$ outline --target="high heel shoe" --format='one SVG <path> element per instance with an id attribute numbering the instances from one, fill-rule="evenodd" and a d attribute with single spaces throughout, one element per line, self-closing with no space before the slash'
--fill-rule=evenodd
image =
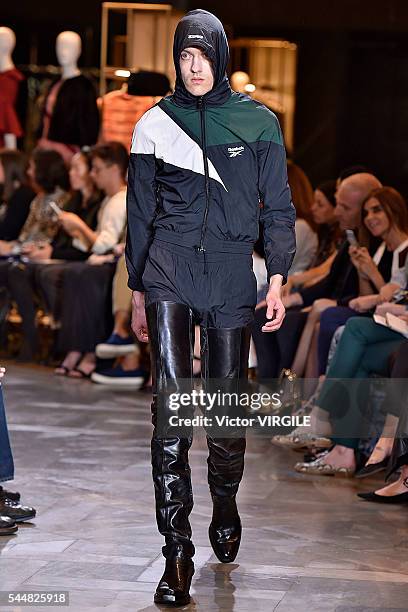
<path id="1" fill-rule="evenodd" d="M 364 478 L 370 476 L 386 469 L 389 462 L 389 457 L 387 457 L 380 461 L 380 462 L 368 464 L 362 467 L 355 475 L 356 478 Z"/>

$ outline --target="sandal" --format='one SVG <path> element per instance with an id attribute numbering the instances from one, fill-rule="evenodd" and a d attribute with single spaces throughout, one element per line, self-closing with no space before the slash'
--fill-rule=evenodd
<path id="1" fill-rule="evenodd" d="M 338 476 L 338 477 L 349 478 L 354 476 L 355 470 L 354 468 L 339 467 L 324 462 L 324 457 L 318 457 L 315 461 L 309 462 L 299 462 L 295 464 L 295 470 L 300 473 L 315 475 Z"/>
<path id="2" fill-rule="evenodd" d="M 78 358 L 73 365 L 73 368 L 70 368 L 64 365 L 65 361 L 66 361 L 67 357 L 54 369 L 54 375 L 59 376 L 68 376 L 71 370 L 76 368 L 82 358 L 82 353 L 81 353 Z"/>
<path id="3" fill-rule="evenodd" d="M 92 375 L 96 369 L 95 365 L 94 368 L 88 373 L 84 371 L 80 368 L 76 367 L 71 370 L 67 374 L 69 378 L 80 379 L 90 379 Z M 72 375 L 72 373 L 76 373 L 80 375 Z"/>

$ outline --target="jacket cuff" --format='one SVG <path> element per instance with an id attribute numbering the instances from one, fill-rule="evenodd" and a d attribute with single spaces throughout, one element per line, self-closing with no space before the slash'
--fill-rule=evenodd
<path id="1" fill-rule="evenodd" d="M 132 291 L 136 291 L 143 292 L 145 291 L 144 287 L 141 281 L 138 281 L 137 279 L 129 277 L 128 282 L 128 286 Z"/>
<path id="2" fill-rule="evenodd" d="M 282 285 L 286 284 L 287 280 L 287 272 L 277 267 L 278 268 L 271 268 L 267 275 L 267 281 L 269 286 L 270 280 L 270 278 L 276 274 L 280 274 L 283 278 L 282 283 Z"/>

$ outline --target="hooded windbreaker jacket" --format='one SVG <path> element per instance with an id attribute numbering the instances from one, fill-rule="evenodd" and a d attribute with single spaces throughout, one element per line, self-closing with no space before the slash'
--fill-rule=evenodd
<path id="1" fill-rule="evenodd" d="M 285 280 L 295 253 L 295 213 L 287 180 L 286 157 L 281 130 L 275 115 L 263 105 L 248 96 L 231 90 L 226 73 L 229 56 L 227 39 L 221 22 L 212 14 L 199 9 L 189 12 L 179 23 L 175 34 L 173 54 L 177 77 L 175 92 L 147 111 L 137 124 L 133 134 L 129 166 L 127 201 L 128 225 L 126 256 L 129 278 L 128 286 L 133 290 L 144 291 L 142 277 L 150 245 L 154 237 L 172 244 L 193 247 L 202 252 L 251 253 L 258 236 L 260 221 L 262 226 L 268 279 L 275 274 L 281 274 Z M 199 98 L 187 92 L 181 77 L 179 62 L 181 50 L 193 46 L 202 47 L 213 64 L 214 85 L 211 91 Z"/>

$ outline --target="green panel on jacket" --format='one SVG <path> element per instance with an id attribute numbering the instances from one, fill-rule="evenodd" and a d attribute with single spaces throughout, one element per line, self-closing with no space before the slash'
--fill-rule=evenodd
<path id="1" fill-rule="evenodd" d="M 262 104 L 245 95 L 234 92 L 225 104 L 218 106 L 210 106 L 205 108 L 207 147 L 231 144 L 239 142 L 254 143 L 260 141 L 272 142 L 283 145 L 282 133 L 276 115 Z M 169 107 L 169 111 L 199 140 L 201 140 L 201 132 L 200 115 L 199 110 L 176 106 L 168 97 L 162 101 Z"/>

